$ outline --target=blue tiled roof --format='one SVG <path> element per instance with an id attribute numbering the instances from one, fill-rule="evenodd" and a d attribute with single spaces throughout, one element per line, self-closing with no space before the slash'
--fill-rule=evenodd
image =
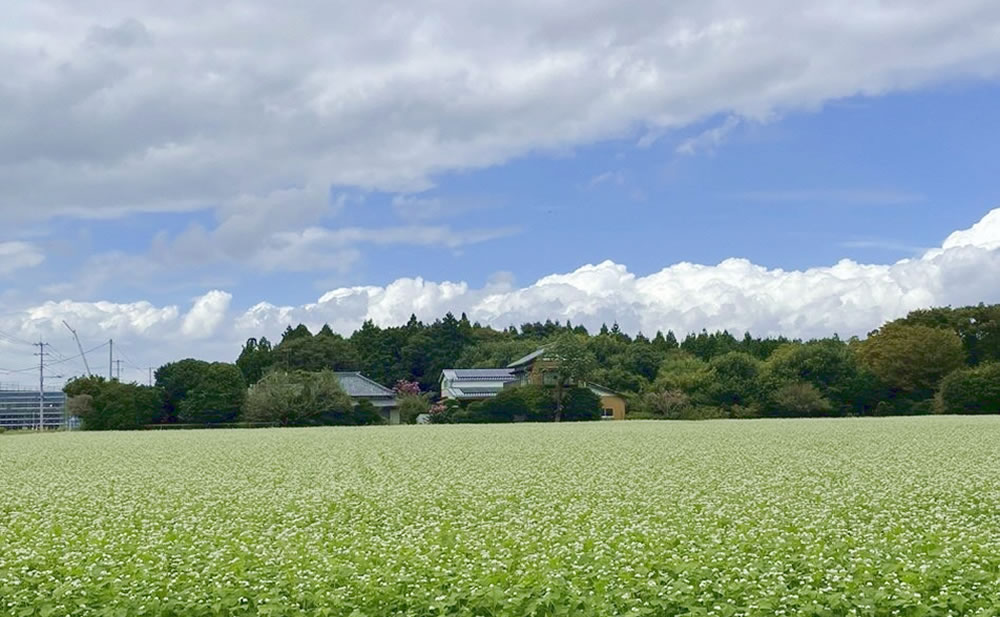
<path id="1" fill-rule="evenodd" d="M 505 368 L 497 369 L 493 368 L 487 369 L 447 369 L 450 378 L 461 380 L 472 380 L 476 381 L 487 380 L 509 380 L 513 379 L 513 370 Z"/>

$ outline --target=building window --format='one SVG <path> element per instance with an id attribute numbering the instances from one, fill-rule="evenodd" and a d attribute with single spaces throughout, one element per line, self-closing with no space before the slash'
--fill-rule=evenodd
<path id="1" fill-rule="evenodd" d="M 603 408 L 602 411 L 602 418 L 609 419 L 613 418 L 614 416 L 614 410 L 611 408 Z"/>

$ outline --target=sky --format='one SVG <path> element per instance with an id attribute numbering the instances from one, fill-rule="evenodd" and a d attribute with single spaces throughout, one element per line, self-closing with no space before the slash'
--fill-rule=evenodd
<path id="1" fill-rule="evenodd" d="M 616 322 L 628 332 L 716 330 L 799 337 L 860 335 L 916 308 L 1000 301 L 1000 4 L 993 0 L 874 1 L 708 0 L 391 1 L 171 2 L 106 0 L 97 8 L 68 0 L 13 1 L 0 26 L 0 385 L 38 386 L 37 341 L 48 342 L 46 378 L 54 385 L 85 370 L 67 323 L 77 331 L 95 371 L 108 372 L 107 340 L 114 339 L 123 379 L 146 382 L 149 367 L 186 357 L 233 361 L 248 336 L 278 338 L 286 325 L 326 323 L 347 336 L 367 318 L 386 326 L 453 313 L 499 327 L 552 318 L 593 327 Z"/>

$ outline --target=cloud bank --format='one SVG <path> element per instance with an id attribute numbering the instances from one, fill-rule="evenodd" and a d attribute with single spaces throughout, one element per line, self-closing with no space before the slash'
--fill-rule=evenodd
<path id="1" fill-rule="evenodd" d="M 231 294 L 217 289 L 195 299 L 186 311 L 177 306 L 156 307 L 147 302 L 125 303 L 50 302 L 0 316 L 0 354 L 1 366 L 8 369 L 30 358 L 31 348 L 10 338 L 28 341 L 67 338 L 60 321 L 67 319 L 88 341 L 99 342 L 113 336 L 153 364 L 189 356 L 233 361 L 244 338 L 264 336 L 277 338 L 286 326 L 304 322 L 315 331 L 324 323 L 347 335 L 369 318 L 383 326 L 402 324 L 412 313 L 428 321 L 450 311 L 498 327 L 545 319 L 571 320 L 595 330 L 602 323 L 618 322 L 626 331 L 651 333 L 671 329 L 680 334 L 703 329 L 798 337 L 861 335 L 912 310 L 932 306 L 1000 301 L 1000 207 L 968 229 L 954 232 L 940 246 L 917 258 L 881 265 L 843 260 L 831 266 L 801 270 L 769 269 L 735 257 L 714 265 L 678 263 L 646 276 L 637 276 L 623 265 L 608 261 L 541 278 L 528 286 L 518 287 L 502 276 L 480 289 L 466 283 L 403 278 L 386 285 L 339 288 L 323 294 L 316 302 L 299 306 L 280 306 L 263 302 L 241 312 L 231 310 Z"/>
<path id="2" fill-rule="evenodd" d="M 391 191 L 427 189 L 438 172 L 487 167 L 540 149 L 557 151 L 610 138 L 654 135 L 723 113 L 726 123 L 680 146 L 682 152 L 709 148 L 739 123 L 855 95 L 876 95 L 940 81 L 996 76 L 1000 61 L 1000 4 L 992 0 L 931 0 L 919 4 L 865 0 L 835 5 L 817 0 L 699 0 L 616 2 L 609 0 L 510 0 L 377 0 L 361 3 L 303 0 L 279 5 L 261 0 L 229 4 L 109 0 L 93 7 L 68 0 L 40 0 L 8 6 L 0 29 L 0 210 L 27 220 L 62 215 L 111 218 L 135 211 L 218 210 L 223 234 L 262 226 L 255 213 L 276 210 L 300 228 L 314 223 L 331 207 L 327 188 L 332 185 Z"/>

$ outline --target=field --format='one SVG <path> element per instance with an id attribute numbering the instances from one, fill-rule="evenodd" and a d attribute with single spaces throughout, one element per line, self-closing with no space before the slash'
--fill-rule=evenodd
<path id="1" fill-rule="evenodd" d="M 368 615 L 994 615 L 1000 601 L 1000 418 L 909 418 L 905 419 L 598 423 L 571 425 L 449 426 L 234 430 L 91 434 L 0 435 L 0 615 Z"/>

